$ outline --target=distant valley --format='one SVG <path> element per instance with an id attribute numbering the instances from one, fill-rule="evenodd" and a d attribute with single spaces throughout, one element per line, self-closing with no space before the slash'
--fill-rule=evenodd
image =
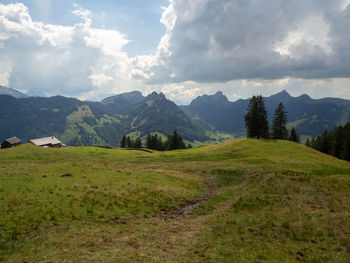
<path id="1" fill-rule="evenodd" d="M 87 102 L 61 96 L 49 97 L 28 97 L 24 94 L 12 89 L 1 87 L 0 92 L 0 114 L 1 118 L 0 129 L 0 140 L 15 136 L 25 141 L 35 138 L 49 136 L 55 136 L 68 145 L 82 145 L 118 147 L 121 137 L 125 134 L 135 137 L 139 136 L 143 137 L 150 133 L 157 133 L 166 136 L 176 129 L 186 141 L 198 143 L 212 141 L 224 140 L 225 136 L 228 138 L 245 136 L 244 117 L 248 105 L 249 99 L 231 102 L 220 92 L 213 95 L 204 95 L 196 98 L 187 106 L 178 106 L 163 95 L 154 92 L 146 97 L 137 91 L 117 95 L 104 99 L 100 102 Z M 316 137 L 323 129 L 331 129 L 337 125 L 344 124 L 350 120 L 350 100 L 330 98 L 315 100 L 306 95 L 293 97 L 284 91 L 264 99 L 268 113 L 268 117 L 270 122 L 279 102 L 283 103 L 288 111 L 289 127 L 296 127 L 297 132 L 301 135 Z"/>

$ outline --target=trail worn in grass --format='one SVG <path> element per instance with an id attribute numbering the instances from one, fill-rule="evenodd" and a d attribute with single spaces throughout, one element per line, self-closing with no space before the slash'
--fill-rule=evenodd
<path id="1" fill-rule="evenodd" d="M 175 151 L 166 153 L 88 148 L 42 149 L 27 145 L 12 149 L 0 151 L 0 261 L 7 262 L 349 262 L 350 254 L 350 164 L 297 144 L 283 141 L 269 141 L 243 140 L 195 149 Z"/>

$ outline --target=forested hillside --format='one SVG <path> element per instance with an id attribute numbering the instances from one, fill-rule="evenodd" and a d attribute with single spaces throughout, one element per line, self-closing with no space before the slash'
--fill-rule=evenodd
<path id="1" fill-rule="evenodd" d="M 163 134 L 170 134 L 176 128 L 184 139 L 190 141 L 203 141 L 207 139 L 203 131 L 199 130 L 179 107 L 174 103 L 166 99 L 163 94 L 152 93 L 145 99 L 140 93 L 134 92 L 111 97 L 99 102 L 85 102 L 75 99 L 58 96 L 49 98 L 33 97 L 20 99 L 5 95 L 0 95 L 0 115 L 2 119 L 0 123 L 0 141 L 17 135 L 24 142 L 34 138 L 55 136 L 68 145 L 112 146 L 117 148 L 123 135 L 136 132 L 141 136 L 156 132 Z"/>

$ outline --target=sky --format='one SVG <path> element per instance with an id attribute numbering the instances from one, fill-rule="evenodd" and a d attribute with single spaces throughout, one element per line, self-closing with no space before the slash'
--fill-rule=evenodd
<path id="1" fill-rule="evenodd" d="M 314 98 L 335 97 L 350 99 L 350 0 L 190 0 L 74 0 L 0 0 L 0 85 L 17 89 L 30 95 L 45 96 L 62 95 L 87 100 L 98 100 L 116 94 L 136 90 L 146 95 L 153 91 L 162 92 L 170 99 L 179 104 L 187 104 L 197 96 L 221 91 L 232 101 L 258 94 L 269 96 L 285 89 L 295 97 L 305 93 Z"/>

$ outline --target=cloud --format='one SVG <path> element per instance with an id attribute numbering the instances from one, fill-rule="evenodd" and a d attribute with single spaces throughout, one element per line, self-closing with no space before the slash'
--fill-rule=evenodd
<path id="1" fill-rule="evenodd" d="M 213 82 L 224 82 L 243 79 L 277 79 L 289 77 L 299 79 L 338 78 L 348 78 L 350 74 L 350 49 L 348 48 L 350 40 L 350 5 L 348 0 L 321 1 L 307 0 L 296 0 L 292 1 L 278 0 L 194 0 L 190 1 L 182 0 L 170 0 L 169 7 L 164 10 L 161 22 L 166 26 L 166 33 L 160 41 L 156 55 L 142 56 L 135 58 L 134 62 L 133 76 L 138 79 L 142 79 L 146 84 L 178 83 L 189 81 L 195 81 L 200 83 Z"/>
<path id="2" fill-rule="evenodd" d="M 32 20 L 28 9 L 23 3 L 4 5 L 0 3 L 0 79 L 4 85 L 8 83 L 10 87 L 36 95 L 52 95 L 59 94 L 69 96 L 74 96 L 84 99 L 99 98 L 107 94 L 129 90 L 138 86 L 130 77 L 131 66 L 129 57 L 122 49 L 128 42 L 128 38 L 119 31 L 91 28 L 91 12 L 76 5 L 73 13 L 81 18 L 83 22 L 70 26 L 64 26 L 41 23 Z"/>
<path id="3" fill-rule="evenodd" d="M 48 96 L 57 94 L 85 99 L 98 99 L 108 95 L 134 90 L 140 90 L 147 94 L 154 90 L 163 92 L 169 98 L 180 104 L 186 103 L 202 93 L 212 94 L 221 89 L 231 100 L 258 94 L 269 95 L 285 88 L 295 96 L 306 92 L 314 97 L 325 96 L 340 96 L 350 98 L 348 90 L 350 69 L 350 0 L 319 1 L 311 0 L 296 0 L 292 1 L 276 0 L 170 0 L 168 7 L 164 9 L 161 20 L 167 31 L 160 41 L 155 55 L 146 55 L 130 58 L 123 48 L 131 41 L 119 31 L 93 27 L 96 17 L 93 12 L 74 3 L 73 15 L 79 17 L 81 21 L 70 26 L 57 25 L 34 21 L 27 7 L 23 4 L 0 4 L 0 85 L 5 85 L 31 94 Z M 42 7 L 44 13 L 50 13 L 52 0 Z M 36 0 L 37 6 L 44 1 Z"/>
<path id="4" fill-rule="evenodd" d="M 78 17 L 79 17 L 84 21 L 85 25 L 90 26 L 92 21 L 91 16 L 92 18 L 92 12 L 90 10 L 82 8 L 82 7 L 75 3 L 73 3 L 73 5 L 75 8 L 72 13 Z"/>

